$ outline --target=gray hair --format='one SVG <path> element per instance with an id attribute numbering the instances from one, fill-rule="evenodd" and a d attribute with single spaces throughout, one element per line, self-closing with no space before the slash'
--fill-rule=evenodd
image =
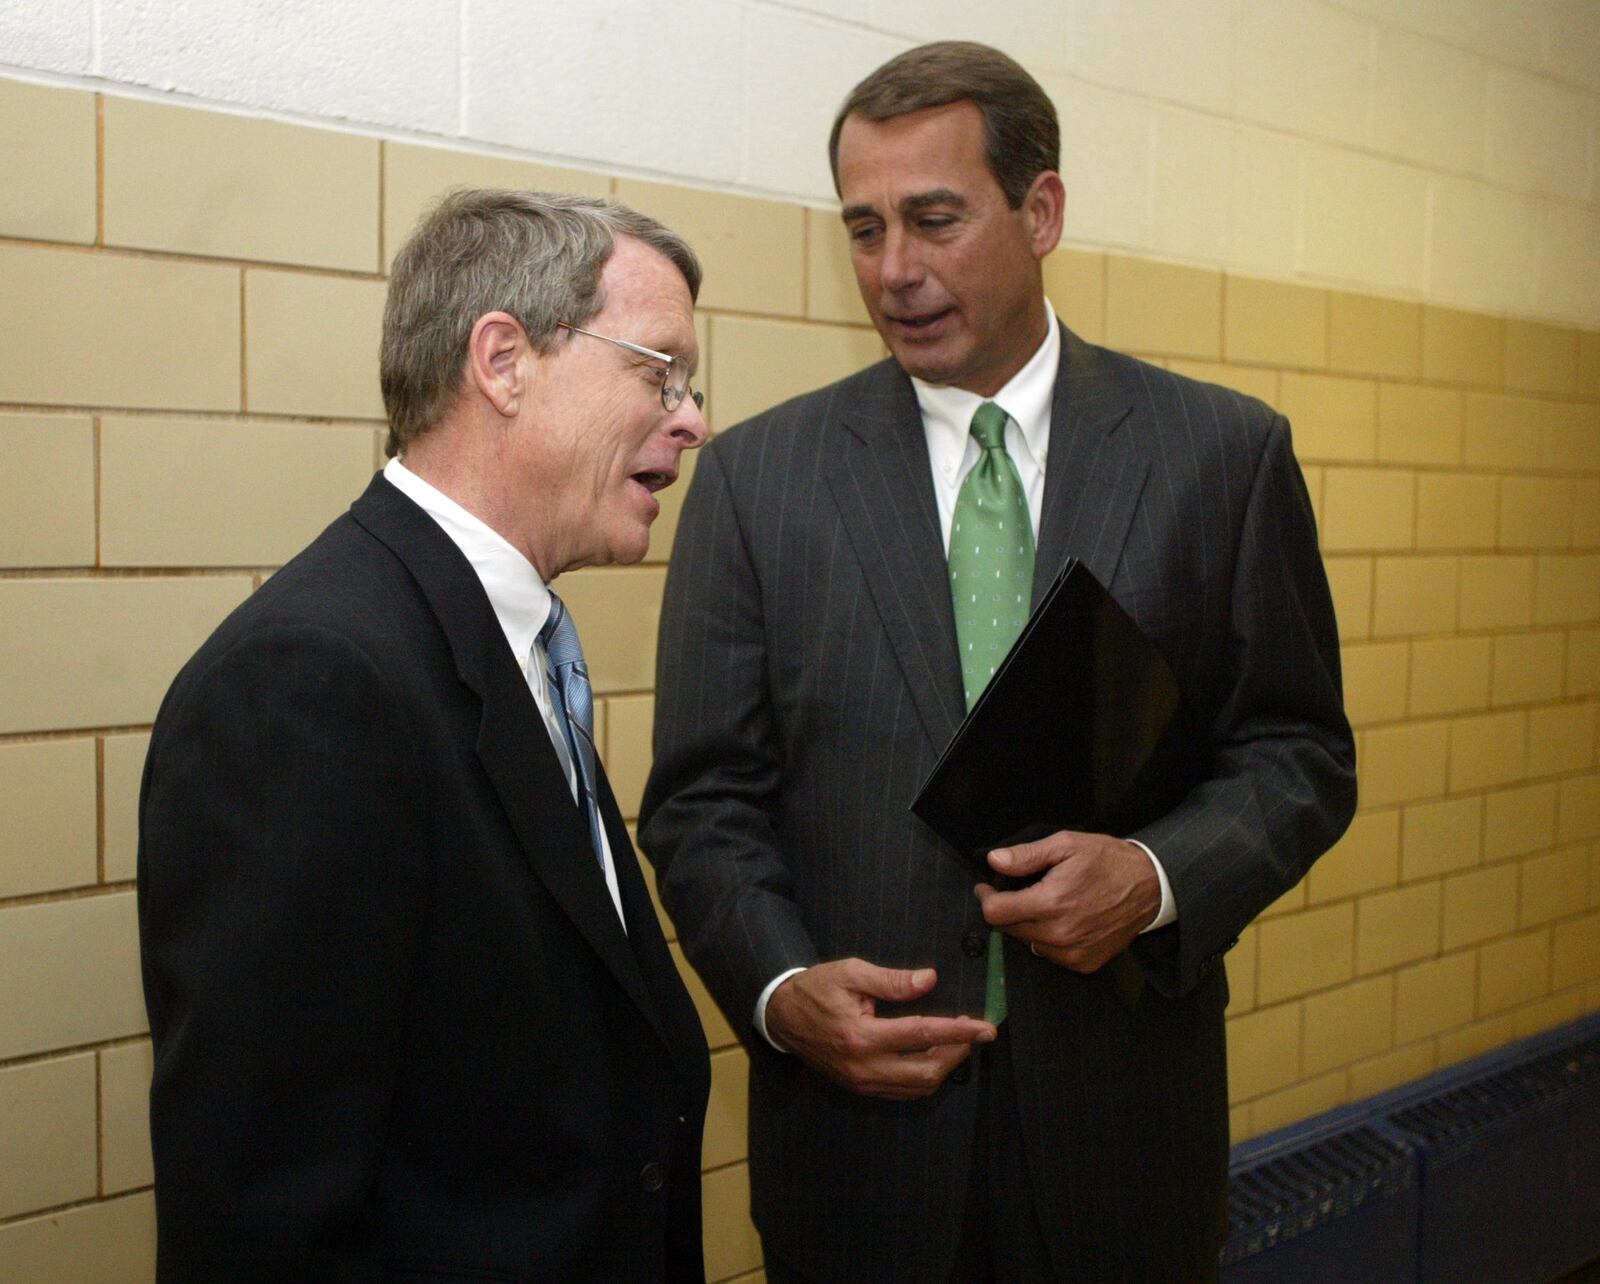
<path id="1" fill-rule="evenodd" d="M 389 424 L 387 454 L 394 456 L 439 422 L 452 407 L 460 388 L 471 330 L 481 316 L 501 310 L 518 319 L 536 352 L 551 351 L 559 321 L 583 326 L 606 305 L 600 277 L 619 236 L 630 236 L 662 254 L 682 273 L 694 300 L 701 284 L 701 266 L 688 243 L 660 223 L 615 201 L 574 195 L 493 189 L 457 189 L 446 194 L 423 219 L 394 259 L 385 308 L 380 351 L 380 382 Z"/>

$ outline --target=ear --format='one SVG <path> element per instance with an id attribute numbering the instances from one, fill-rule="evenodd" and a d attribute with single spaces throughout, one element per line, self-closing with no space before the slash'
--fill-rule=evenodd
<path id="1" fill-rule="evenodd" d="M 1035 179 L 1024 197 L 1019 211 L 1024 218 L 1032 250 L 1036 259 L 1042 259 L 1056 248 L 1061 236 L 1064 220 L 1065 190 L 1060 174 L 1055 171 L 1042 171 Z"/>
<path id="2" fill-rule="evenodd" d="M 508 313 L 495 311 L 483 315 L 475 322 L 469 338 L 467 357 L 467 374 L 469 381 L 501 416 L 514 417 L 528 394 L 526 365 L 519 359 L 532 350 L 520 323 Z"/>

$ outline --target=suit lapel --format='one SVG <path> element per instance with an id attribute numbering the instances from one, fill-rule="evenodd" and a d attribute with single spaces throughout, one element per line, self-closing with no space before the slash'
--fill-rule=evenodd
<path id="1" fill-rule="evenodd" d="M 1110 587 L 1149 467 L 1136 435 L 1125 423 L 1133 402 L 1126 387 L 1105 366 L 1100 353 L 1061 327 L 1062 349 L 1052 408 L 1049 455 L 1038 538 L 1033 598 L 1036 604 L 1068 556 L 1076 556 L 1104 586 Z"/>
<path id="2" fill-rule="evenodd" d="M 483 588 L 462 553 L 422 510 L 379 475 L 352 508 L 353 517 L 401 559 L 419 586 L 449 644 L 460 680 L 479 697 L 482 712 L 475 750 L 533 870 L 600 959 L 659 1032 L 659 1022 L 593 852 L 587 824 L 574 800 L 526 681 L 512 657 Z M 611 839 L 619 868 L 632 849 Z"/>
<path id="3" fill-rule="evenodd" d="M 965 713 L 946 563 L 919 409 L 909 380 L 891 360 L 872 369 L 865 393 L 844 411 L 840 443 L 828 475 L 828 483 L 876 607 L 929 739 L 938 748 L 947 743 Z"/>

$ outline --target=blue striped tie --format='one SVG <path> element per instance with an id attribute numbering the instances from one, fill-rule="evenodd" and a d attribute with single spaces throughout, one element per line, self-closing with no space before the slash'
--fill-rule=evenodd
<path id="1" fill-rule="evenodd" d="M 559 597 L 552 591 L 550 615 L 539 635 L 548 661 L 546 678 L 555 707 L 559 711 L 578 779 L 580 802 L 586 814 L 596 858 L 604 863 L 600 826 L 596 802 L 596 757 L 593 739 L 593 695 L 576 628 Z"/>

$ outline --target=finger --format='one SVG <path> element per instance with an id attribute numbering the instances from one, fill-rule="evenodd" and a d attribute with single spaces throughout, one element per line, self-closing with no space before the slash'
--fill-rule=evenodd
<path id="1" fill-rule="evenodd" d="M 1052 914 L 1054 910 L 1050 892 L 1040 884 L 1014 892 L 999 892 L 989 887 L 987 894 L 979 893 L 982 913 L 987 923 L 994 927 L 1005 929 L 1018 925 L 1036 922 Z"/>
<path id="2" fill-rule="evenodd" d="M 896 1100 L 915 1100 L 929 1095 L 941 1086 L 954 1068 L 971 1054 L 971 1045 L 946 1045 L 916 1053 L 909 1053 L 884 1061 L 874 1062 L 870 1071 L 873 1081 L 863 1089 L 874 1095 Z"/>
<path id="3" fill-rule="evenodd" d="M 923 996 L 932 990 L 937 980 L 936 970 L 931 968 L 905 969 L 886 968 L 860 959 L 845 960 L 843 978 L 850 987 L 874 998 L 890 1001 L 906 1001 Z"/>
<path id="4" fill-rule="evenodd" d="M 1071 831 L 1059 831 L 1042 839 L 995 849 L 988 854 L 988 862 L 996 871 L 1012 877 L 1026 877 L 1067 859 L 1073 852 Z"/>
<path id="5" fill-rule="evenodd" d="M 940 1017 L 910 1016 L 874 1020 L 869 1025 L 866 1036 L 880 1049 L 900 1056 L 917 1054 L 948 1047 L 968 1047 L 973 1044 L 991 1042 L 998 1036 L 994 1024 L 972 1017 L 944 1018 Z"/>

